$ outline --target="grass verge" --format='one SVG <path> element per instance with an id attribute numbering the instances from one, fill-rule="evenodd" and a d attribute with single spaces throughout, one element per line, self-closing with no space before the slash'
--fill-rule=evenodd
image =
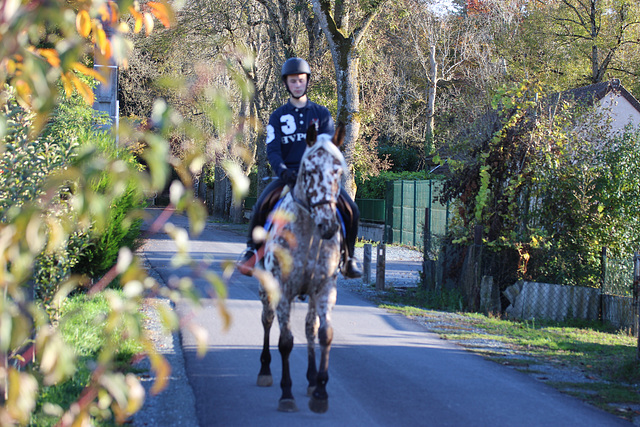
<path id="1" fill-rule="evenodd" d="M 104 331 L 110 306 L 102 293 L 91 298 L 80 294 L 68 298 L 62 308 L 59 325 L 64 341 L 75 350 L 77 358 L 77 370 L 70 379 L 55 385 L 42 387 L 38 396 L 36 409 L 29 425 L 41 427 L 53 426 L 57 424 L 61 416 L 80 395 L 82 391 L 89 383 L 95 362 L 106 343 L 106 339 Z M 141 353 L 143 349 L 140 344 L 130 339 L 123 339 L 118 342 L 115 360 L 116 368 L 126 372 L 133 371 L 129 363 L 135 355 Z M 94 414 L 96 426 L 115 426 L 116 424 L 109 410 L 105 409 L 101 414 Z"/>

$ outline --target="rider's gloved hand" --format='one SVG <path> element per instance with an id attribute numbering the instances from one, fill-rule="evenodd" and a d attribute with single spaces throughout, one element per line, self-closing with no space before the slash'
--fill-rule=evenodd
<path id="1" fill-rule="evenodd" d="M 282 172 L 281 176 L 281 180 L 282 178 L 288 186 L 292 188 L 295 185 L 297 177 L 297 173 L 294 171 L 290 169 L 286 169 Z"/>

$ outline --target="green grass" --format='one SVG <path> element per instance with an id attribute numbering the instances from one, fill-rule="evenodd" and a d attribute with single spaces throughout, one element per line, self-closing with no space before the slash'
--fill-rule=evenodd
<path id="1" fill-rule="evenodd" d="M 392 288 L 384 297 L 385 301 L 394 303 L 399 305 L 410 306 L 437 310 L 452 311 L 450 312 L 462 310 L 463 304 L 463 298 L 461 293 L 457 290 L 443 290 L 439 292 L 434 292 L 425 290 L 420 287 L 407 289 L 404 293 L 397 292 Z"/>
<path id="2" fill-rule="evenodd" d="M 106 317 L 109 312 L 109 306 L 104 294 L 99 294 L 92 298 L 80 294 L 68 298 L 61 310 L 61 315 L 59 325 L 64 341 L 74 349 L 77 357 L 77 369 L 73 377 L 59 384 L 42 387 L 38 397 L 36 410 L 31 419 L 30 426 L 52 426 L 57 424 L 60 416 L 80 395 L 82 391 L 89 383 L 93 366 L 101 351 L 109 344 L 105 333 Z M 115 368 L 125 371 L 131 371 L 130 362 L 133 356 L 143 351 L 142 347 L 132 339 L 119 339 L 115 347 Z M 96 415 L 95 421 L 97 426 L 112 426 L 116 425 L 108 410 Z"/>

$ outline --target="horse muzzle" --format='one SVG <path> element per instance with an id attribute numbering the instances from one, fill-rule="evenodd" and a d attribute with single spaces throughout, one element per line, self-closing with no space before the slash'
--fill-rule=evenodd
<path id="1" fill-rule="evenodd" d="M 319 233 L 322 239 L 327 240 L 332 238 L 337 232 L 339 227 L 336 221 L 332 221 L 334 222 L 326 223 L 324 222 L 317 224 Z"/>
<path id="2" fill-rule="evenodd" d="M 330 239 L 335 235 L 339 228 L 336 212 L 336 203 L 332 201 L 325 201 L 317 203 L 312 206 L 313 210 L 312 216 L 316 225 L 321 238 L 326 240 Z"/>

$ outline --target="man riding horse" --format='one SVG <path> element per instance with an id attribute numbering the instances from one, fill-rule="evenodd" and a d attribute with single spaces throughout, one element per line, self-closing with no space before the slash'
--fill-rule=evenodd
<path id="1" fill-rule="evenodd" d="M 242 274 L 251 275 L 256 262 L 261 242 L 254 242 L 253 231 L 257 226 L 264 226 L 268 216 L 286 184 L 292 189 L 295 183 L 300 162 L 306 147 L 306 135 L 309 125 L 315 125 L 318 134 L 334 134 L 334 122 L 328 109 L 309 100 L 307 96 L 308 85 L 311 77 L 310 65 L 302 58 L 289 58 L 282 67 L 281 76 L 285 86 L 290 95 L 288 102 L 277 109 L 271 114 L 267 128 L 267 154 L 270 165 L 278 178 L 269 184 L 260 195 L 254 207 L 250 225 L 247 246 L 236 265 Z M 345 258 L 343 262 L 342 273 L 346 278 L 360 278 L 362 273 L 354 257 L 354 251 L 359 221 L 359 211 L 357 206 L 345 190 L 341 188 L 337 208 L 344 222 L 346 238 L 345 243 Z"/>

